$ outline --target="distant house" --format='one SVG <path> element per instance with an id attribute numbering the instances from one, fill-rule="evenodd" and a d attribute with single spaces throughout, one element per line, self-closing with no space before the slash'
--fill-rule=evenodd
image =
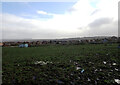
<path id="1" fill-rule="evenodd" d="M 0 47 L 4 46 L 2 45 L 4 44 L 0 42 Z"/>
<path id="2" fill-rule="evenodd" d="M 28 47 L 28 44 L 24 44 L 24 47 Z"/>
<path id="3" fill-rule="evenodd" d="M 19 47 L 28 47 L 28 44 L 20 44 Z"/>
<path id="4" fill-rule="evenodd" d="M 103 41 L 103 43 L 107 43 L 109 41 L 105 38 Z"/>

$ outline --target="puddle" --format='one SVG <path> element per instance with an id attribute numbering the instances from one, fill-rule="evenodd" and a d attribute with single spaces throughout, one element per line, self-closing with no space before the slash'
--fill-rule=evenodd
<path id="1" fill-rule="evenodd" d="M 36 61 L 34 64 L 38 65 L 36 64 L 45 65 L 49 63 L 53 63 L 52 62 L 46 61 L 47 62 L 41 61 Z"/>
<path id="2" fill-rule="evenodd" d="M 118 79 L 114 79 L 114 81 L 119 84 L 120 84 L 120 80 Z"/>

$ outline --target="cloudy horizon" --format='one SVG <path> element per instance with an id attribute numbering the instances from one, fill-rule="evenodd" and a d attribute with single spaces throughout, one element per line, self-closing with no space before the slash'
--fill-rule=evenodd
<path id="1" fill-rule="evenodd" d="M 118 36 L 118 1 L 120 0 L 96 0 L 79 0 L 75 2 L 3 2 L 2 5 L 2 13 L 0 13 L 0 17 L 2 17 L 2 38 L 5 39 L 31 39 L 29 38 L 36 39 L 51 39 L 70 38 L 74 37 L 103 36 Z"/>

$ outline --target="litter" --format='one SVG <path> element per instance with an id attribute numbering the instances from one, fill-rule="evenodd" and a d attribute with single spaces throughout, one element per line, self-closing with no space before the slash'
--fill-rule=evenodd
<path id="1" fill-rule="evenodd" d="M 78 63 L 76 62 L 74 62 L 74 65 L 78 65 Z"/>
<path id="2" fill-rule="evenodd" d="M 81 72 L 82 74 L 84 71 L 84 69 L 82 69 Z"/>
<path id="3" fill-rule="evenodd" d="M 38 64 L 43 65 L 48 64 L 46 62 L 42 61 L 36 61 L 35 64 Z"/>
<path id="4" fill-rule="evenodd" d="M 97 69 L 95 69 L 95 72 L 99 70 Z"/>
<path id="5" fill-rule="evenodd" d="M 18 66 L 20 66 L 19 63 Z"/>
<path id="6" fill-rule="evenodd" d="M 119 71 L 117 70 L 119 69 L 115 68 L 116 71 Z"/>
<path id="7" fill-rule="evenodd" d="M 99 70 L 102 71 L 102 69 Z"/>
<path id="8" fill-rule="evenodd" d="M 41 61 L 37 61 L 33 64 L 35 64 L 38 65 L 36 64 L 45 65 L 49 63 L 53 63 L 48 61 L 47 62 Z"/>
<path id="9" fill-rule="evenodd" d="M 104 64 L 107 64 L 105 63 L 107 62 L 103 61 Z"/>
<path id="10" fill-rule="evenodd" d="M 108 55 L 110 54 L 105 54 Z"/>
<path id="11" fill-rule="evenodd" d="M 120 84 L 120 80 L 118 79 L 114 79 L 116 83 Z"/>
<path id="12" fill-rule="evenodd" d="M 116 63 L 111 64 L 114 65 L 116 65 Z"/>
<path id="13" fill-rule="evenodd" d="M 99 78 L 96 79 L 99 80 Z"/>
<path id="14" fill-rule="evenodd" d="M 73 75 L 72 72 L 71 75 Z"/>
<path id="15" fill-rule="evenodd" d="M 113 71 L 112 69 L 111 71 Z"/>
<path id="16" fill-rule="evenodd" d="M 73 85 L 75 85 L 74 82 L 71 81 L 70 83 Z"/>
<path id="17" fill-rule="evenodd" d="M 76 67 L 76 70 L 79 70 L 80 68 L 81 67 Z"/>
<path id="18" fill-rule="evenodd" d="M 89 77 L 88 80 L 89 81 L 90 81 Z"/>
<path id="19" fill-rule="evenodd" d="M 97 81 L 95 81 L 95 85 L 97 85 Z"/>

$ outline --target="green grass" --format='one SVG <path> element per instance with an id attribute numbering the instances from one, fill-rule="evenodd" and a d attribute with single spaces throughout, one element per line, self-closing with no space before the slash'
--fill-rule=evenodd
<path id="1" fill-rule="evenodd" d="M 106 46 L 103 44 L 98 44 L 94 45 L 90 44 L 85 44 L 87 45 L 53 45 L 34 47 L 25 48 L 9 47 L 3 47 L 2 50 L 3 78 L 3 84 L 10 83 L 28 84 L 28 85 L 37 84 L 46 84 L 44 85 L 53 84 L 59 84 L 60 82 L 57 81 L 61 81 L 61 85 L 62 84 L 72 85 L 73 84 L 79 85 L 80 84 L 89 84 L 87 83 L 95 84 L 96 82 L 99 84 L 111 84 L 115 83 L 114 80 L 114 79 L 119 77 L 120 75 L 115 69 L 116 68 L 117 70 L 120 65 L 120 62 L 119 51 L 117 47 L 117 44 L 111 44 Z M 38 64 L 36 65 L 33 63 L 37 61 L 48 61 L 52 62 L 45 65 L 42 65 Z M 82 68 L 78 70 L 76 70 L 76 69 L 78 66 Z M 103 61 L 108 62 L 105 64 L 103 64 Z M 81 71 L 83 69 L 85 70 L 82 74 Z M 111 65 L 114 63 L 116 63 L 116 65 Z M 88 77 L 91 80 L 89 81 L 88 82 Z M 98 70 L 102 69 L 102 71 L 100 71 Z M 98 71 L 94 71 L 97 69 Z M 113 70 L 112 72 L 110 71 Z"/>

